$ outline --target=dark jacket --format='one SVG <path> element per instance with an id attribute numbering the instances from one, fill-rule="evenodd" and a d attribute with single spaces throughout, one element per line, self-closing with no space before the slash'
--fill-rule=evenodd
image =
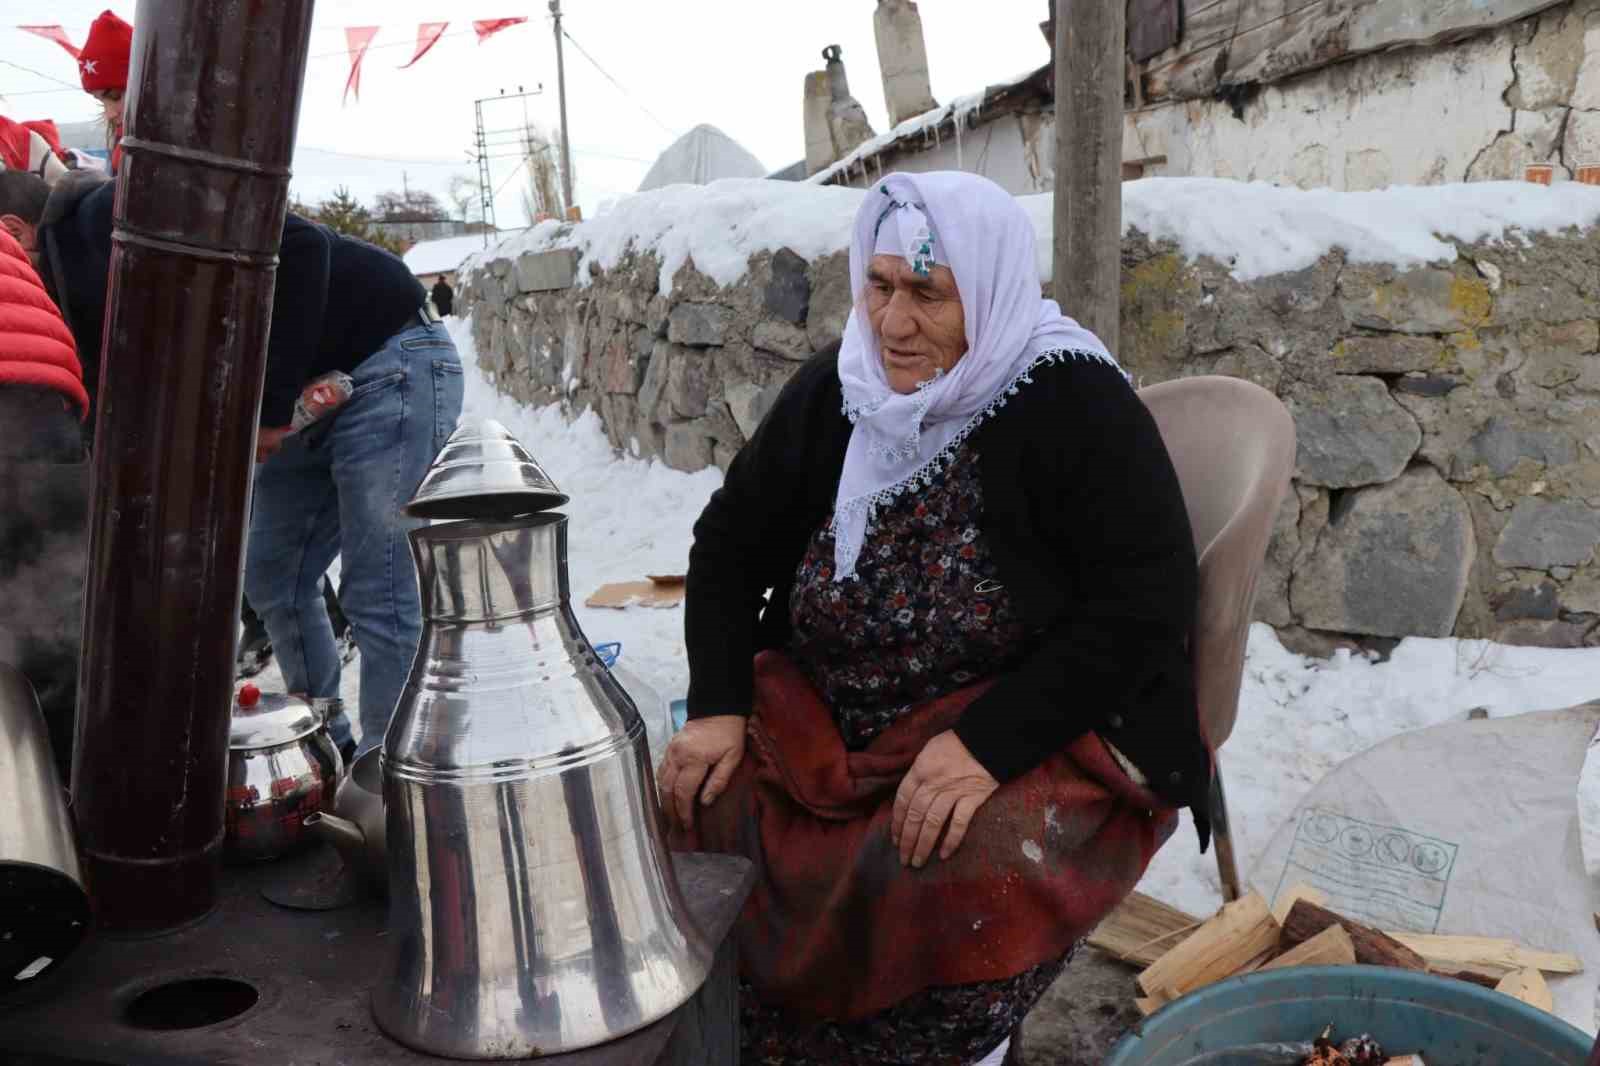
<path id="1" fill-rule="evenodd" d="M 416 317 L 425 299 L 424 289 L 397 256 L 369 244 L 339 234 L 315 222 L 290 213 L 286 219 L 279 256 L 260 424 L 277 428 L 290 424 L 294 403 L 306 383 L 330 371 L 351 371 Z M 47 259 L 43 275 L 76 338 L 92 406 L 96 389 L 112 243 L 113 184 L 99 175 L 74 173 L 53 189 L 39 228 L 39 244 Z"/>
<path id="2" fill-rule="evenodd" d="M 431 295 L 436 312 L 441 316 L 449 316 L 453 309 L 453 290 L 443 277 L 440 277 L 431 289 Z"/>
<path id="3" fill-rule="evenodd" d="M 977 760 L 1001 783 L 1016 777 L 1093 729 L 1126 755 L 1173 805 L 1193 807 L 1204 844 L 1211 761 L 1199 731 L 1189 646 L 1197 599 L 1197 560 L 1179 483 L 1152 417 L 1117 370 L 1099 361 L 1070 359 L 1043 368 L 975 432 L 984 496 L 983 528 L 1001 576 L 1025 617 L 1045 634 L 1020 667 L 1004 675 L 969 708 L 955 731 Z M 791 583 L 812 535 L 831 514 L 851 427 L 843 413 L 836 347 L 811 358 L 789 381 L 696 523 L 688 576 L 685 632 L 691 676 L 687 710 L 691 718 L 750 712 L 753 656 L 761 650 L 788 646 Z"/>

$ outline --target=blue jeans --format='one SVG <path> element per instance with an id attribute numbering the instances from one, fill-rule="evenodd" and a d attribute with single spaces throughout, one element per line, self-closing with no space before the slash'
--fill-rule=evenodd
<path id="1" fill-rule="evenodd" d="M 245 568 L 245 593 L 267 627 L 288 690 L 316 697 L 339 696 L 341 661 L 321 592 L 322 577 L 336 556 L 342 558 L 339 597 L 360 653 L 360 751 L 380 746 L 416 653 L 421 633 L 420 597 L 406 533 L 421 524 L 401 512 L 459 419 L 463 394 L 462 364 L 445 328 L 416 320 L 353 370 L 354 393 L 331 421 L 289 436 L 280 450 L 257 468 Z M 341 744 L 351 736 L 348 718 L 329 722 L 334 743 Z"/>

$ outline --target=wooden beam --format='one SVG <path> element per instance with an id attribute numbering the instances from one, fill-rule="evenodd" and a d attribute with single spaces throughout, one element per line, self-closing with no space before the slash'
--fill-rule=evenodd
<path id="1" fill-rule="evenodd" d="M 1203 920 L 1139 892 L 1133 892 L 1089 935 L 1088 944 L 1114 957 L 1142 968 L 1150 965 L 1201 925 Z"/>
<path id="2" fill-rule="evenodd" d="M 1294 904 L 1283 927 L 1283 941 L 1285 945 L 1294 946 L 1309 940 L 1333 925 L 1341 926 L 1349 935 L 1354 945 L 1357 963 L 1388 966 L 1417 971 L 1427 971 L 1427 961 L 1418 953 L 1379 931 L 1348 919 L 1304 899 Z"/>
<path id="3" fill-rule="evenodd" d="M 1114 355 L 1118 351 L 1121 277 L 1121 156 L 1123 115 L 1125 0 L 1057 0 L 1055 63 L 1056 135 L 1053 235 L 1053 293 L 1063 309 L 1098 337 Z"/>
<path id="4" fill-rule="evenodd" d="M 1527 968 L 1558 974 L 1572 974 L 1583 972 L 1582 960 L 1574 955 L 1530 949 L 1504 938 L 1436 935 L 1390 932 L 1389 936 L 1422 955 L 1431 967 L 1499 971 L 1500 976 Z"/>
<path id="5" fill-rule="evenodd" d="M 1218 914 L 1203 924 L 1181 943 L 1150 965 L 1138 978 L 1139 988 L 1148 996 L 1164 993 L 1183 995 L 1203 986 L 1231 976 L 1263 954 L 1276 948 L 1279 941 L 1279 928 L 1263 898 L 1256 891 L 1224 906 Z"/>

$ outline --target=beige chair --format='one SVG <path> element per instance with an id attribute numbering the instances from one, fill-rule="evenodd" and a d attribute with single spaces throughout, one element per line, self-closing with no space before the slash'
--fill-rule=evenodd
<path id="1" fill-rule="evenodd" d="M 1199 718 L 1204 735 L 1214 752 L 1228 739 L 1236 720 L 1248 630 L 1259 576 L 1281 501 L 1290 484 L 1296 456 L 1296 431 L 1288 410 L 1272 393 L 1247 381 L 1220 376 L 1202 376 L 1166 382 L 1139 390 L 1139 396 L 1153 414 L 1178 475 L 1192 527 L 1199 563 L 1199 590 L 1193 654 Z M 1225 899 L 1234 900 L 1241 894 L 1241 883 L 1228 820 L 1220 762 L 1212 784 L 1210 808 L 1218 866 Z"/>

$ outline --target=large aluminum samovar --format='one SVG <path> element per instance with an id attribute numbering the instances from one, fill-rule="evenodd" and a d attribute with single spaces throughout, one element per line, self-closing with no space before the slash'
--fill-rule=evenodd
<path id="1" fill-rule="evenodd" d="M 712 952 L 688 915 L 663 842 L 642 717 L 593 651 L 569 606 L 565 515 L 538 512 L 510 520 L 438 523 L 410 533 L 423 602 L 424 630 L 417 658 L 385 738 L 383 762 L 390 904 L 388 953 L 373 994 L 374 1016 L 385 1033 L 418 1050 L 456 1058 L 515 1059 L 564 1052 L 613 1040 L 663 1017 L 692 996 L 708 974 Z M 413 500 L 412 514 L 443 519 L 565 502 L 530 457 L 500 425 L 485 422 L 458 429 Z M 490 475 L 521 465 L 510 503 Z M 476 455 L 483 465 L 483 493 L 475 496 L 464 470 Z M 538 504 L 539 479 L 553 502 Z"/>

